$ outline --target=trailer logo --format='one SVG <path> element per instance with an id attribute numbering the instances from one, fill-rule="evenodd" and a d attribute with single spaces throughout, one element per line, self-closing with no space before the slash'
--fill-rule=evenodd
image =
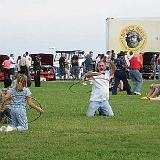
<path id="1" fill-rule="evenodd" d="M 145 47 L 147 39 L 147 36 L 145 32 L 142 27 L 141 27 L 137 25 L 130 25 L 126 27 L 121 31 L 120 36 L 120 43 L 123 48 L 127 50 L 136 51 L 141 50 Z"/>

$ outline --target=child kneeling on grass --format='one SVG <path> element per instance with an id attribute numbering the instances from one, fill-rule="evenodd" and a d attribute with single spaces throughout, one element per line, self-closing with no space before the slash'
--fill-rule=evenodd
<path id="1" fill-rule="evenodd" d="M 31 92 L 27 86 L 27 81 L 23 74 L 22 75 L 18 77 L 16 84 L 16 86 L 15 86 L 6 94 L 5 99 L 6 100 L 11 99 L 11 126 L 5 127 L 6 126 L 1 127 L 1 129 L 0 131 L 7 131 L 5 132 L 12 131 L 21 131 L 28 130 L 28 124 L 26 106 L 27 105 L 26 102 L 27 100 L 28 105 L 32 108 L 36 109 L 39 112 L 44 112 L 44 110 L 38 106 L 35 105 L 32 101 Z"/>
<path id="2" fill-rule="evenodd" d="M 150 87 L 150 89 L 146 97 L 143 97 L 140 99 L 145 100 L 160 100 L 160 84 L 151 84 Z"/>

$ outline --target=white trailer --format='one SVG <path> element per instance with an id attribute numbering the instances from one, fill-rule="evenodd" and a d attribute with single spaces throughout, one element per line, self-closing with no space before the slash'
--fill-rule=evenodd
<path id="1" fill-rule="evenodd" d="M 123 51 L 144 52 L 160 52 L 160 18 L 137 18 L 133 19 L 129 18 L 107 18 L 106 21 L 106 50 L 114 50 L 116 54 L 117 53 L 122 50 Z"/>

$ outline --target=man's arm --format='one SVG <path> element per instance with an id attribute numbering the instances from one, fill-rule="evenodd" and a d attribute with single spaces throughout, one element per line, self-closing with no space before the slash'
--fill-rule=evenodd
<path id="1" fill-rule="evenodd" d="M 85 77 L 90 78 L 94 76 L 99 76 L 97 75 L 105 74 L 105 71 L 97 72 L 92 72 L 90 71 L 86 73 L 85 76 Z"/>

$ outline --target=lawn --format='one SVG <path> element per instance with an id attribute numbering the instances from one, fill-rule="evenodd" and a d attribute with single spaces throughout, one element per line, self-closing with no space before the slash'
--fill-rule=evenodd
<path id="1" fill-rule="evenodd" d="M 125 92 L 120 92 L 115 96 L 110 95 L 110 103 L 115 114 L 115 117 L 105 117 L 97 116 L 90 118 L 86 117 L 85 113 L 89 98 L 91 89 L 91 85 L 84 86 L 77 84 L 70 89 L 70 86 L 75 82 L 63 82 L 55 81 L 53 82 L 42 82 L 41 87 L 34 88 L 34 83 L 30 88 L 34 96 L 43 104 L 45 111 L 39 119 L 29 124 L 29 130 L 25 132 L 7 133 L 0 133 L 0 159 L 5 160 L 74 160 L 149 160 L 156 160 L 160 159 L 160 115 L 159 117 L 160 109 L 160 102 L 152 102 L 140 99 L 141 96 L 127 96 Z M 147 93 L 148 87 L 154 81 L 144 81 L 143 88 L 143 96 Z M 28 110 L 28 115 L 31 120 L 40 115 L 33 110 Z M 3 84 L 1 81 L 0 85 L 2 88 Z"/>

